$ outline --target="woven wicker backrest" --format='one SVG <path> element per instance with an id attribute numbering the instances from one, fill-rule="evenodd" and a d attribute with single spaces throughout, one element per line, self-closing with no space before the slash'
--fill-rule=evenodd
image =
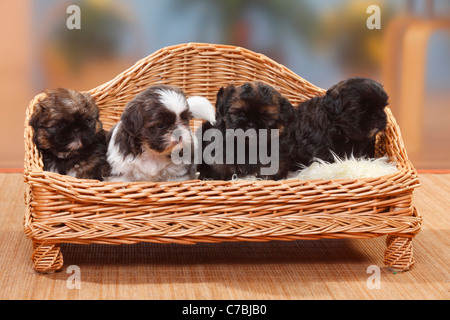
<path id="1" fill-rule="evenodd" d="M 260 80 L 276 88 L 294 104 L 316 95 L 323 94 L 323 90 L 309 83 L 286 68 L 264 56 L 239 47 L 193 43 L 180 45 L 164 48 L 141 60 L 111 81 L 89 91 L 96 100 L 102 112 L 102 120 L 106 128 L 115 124 L 122 113 L 125 105 L 136 95 L 151 85 L 162 84 L 172 85 L 183 89 L 188 96 L 197 95 L 204 96 L 214 103 L 216 99 L 217 91 L 223 86 L 233 83 L 238 85 L 247 81 Z"/>
<path id="2" fill-rule="evenodd" d="M 133 66 L 112 80 L 89 91 L 96 101 L 99 107 L 102 121 L 105 129 L 109 129 L 118 122 L 126 104 L 136 95 L 150 86 L 158 84 L 166 84 L 179 87 L 185 91 L 188 96 L 199 95 L 207 97 L 211 102 L 215 103 L 217 90 L 231 83 L 238 85 L 248 81 L 258 80 L 272 86 L 289 99 L 291 103 L 295 106 L 300 102 L 311 97 L 324 94 L 324 90 L 313 85 L 283 66 L 265 56 L 240 47 L 195 43 L 189 43 L 164 48 L 139 61 Z M 388 128 L 385 133 L 379 135 L 377 145 L 377 155 L 386 155 L 396 162 L 400 168 L 411 170 L 414 175 L 415 170 L 409 161 L 402 141 L 400 131 L 388 107 Z M 28 123 L 39 95 L 31 103 L 27 110 L 25 136 L 26 151 L 25 170 L 42 170 L 43 166 L 42 161 L 32 142 L 32 131 Z"/>

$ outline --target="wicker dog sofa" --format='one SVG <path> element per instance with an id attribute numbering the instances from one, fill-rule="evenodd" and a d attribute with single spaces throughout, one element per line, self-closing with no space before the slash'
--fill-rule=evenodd
<path id="1" fill-rule="evenodd" d="M 421 230 L 422 219 L 412 204 L 413 191 L 419 184 L 417 173 L 407 156 L 399 128 L 388 107 L 388 128 L 377 136 L 376 156 L 386 156 L 397 163 L 398 172 L 383 177 L 345 180 L 331 180 L 227 181 L 137 182 L 127 183 L 77 179 L 72 177 L 44 171 L 42 159 L 33 142 L 33 130 L 28 123 L 39 95 L 27 107 L 25 123 L 25 152 L 24 179 L 26 183 L 24 229 L 26 235 L 33 243 L 32 261 L 34 269 L 41 273 L 55 272 L 64 266 L 60 243 L 89 244 L 132 244 L 142 242 L 192 244 L 203 242 L 293 240 L 330 238 L 339 239 L 348 238 L 363 239 L 386 236 L 385 265 L 396 270 L 407 271 L 414 265 L 412 239 Z M 197 43 L 189 43 L 163 48 L 143 59 L 110 81 L 89 91 L 98 104 L 104 128 L 109 129 L 118 122 L 126 104 L 137 94 L 149 86 L 157 84 L 167 84 L 181 87 L 188 96 L 195 95 L 205 96 L 214 104 L 219 87 L 230 83 L 239 84 L 257 79 L 272 86 L 289 99 L 293 105 L 325 92 L 276 62 L 265 56 L 240 47 Z"/>

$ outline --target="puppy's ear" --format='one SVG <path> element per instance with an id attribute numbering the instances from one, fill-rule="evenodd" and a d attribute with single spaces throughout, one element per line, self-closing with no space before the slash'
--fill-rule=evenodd
<path id="1" fill-rule="evenodd" d="M 136 101 L 132 100 L 126 107 L 121 117 L 122 127 L 128 133 L 133 136 L 137 136 L 144 124 L 144 120 L 143 107 L 140 101 Z"/>
<path id="2" fill-rule="evenodd" d="M 225 100 L 224 97 L 225 88 L 223 87 L 221 87 L 216 96 L 216 108 L 215 106 L 216 114 L 219 116 L 223 116 L 224 114 L 224 110 L 225 106 L 224 104 Z"/>
<path id="3" fill-rule="evenodd" d="M 35 129 L 36 129 L 43 126 L 43 124 L 46 119 L 48 115 L 47 115 L 49 111 L 47 109 L 46 102 L 49 96 L 45 96 L 47 97 L 41 99 L 35 104 L 33 113 L 31 118 L 29 122 L 29 125 Z"/>
<path id="4" fill-rule="evenodd" d="M 42 108 L 38 105 L 41 103 L 37 103 L 34 110 L 30 120 L 29 123 L 29 125 L 35 129 L 40 126 L 40 119 L 42 112 Z"/>
<path id="5" fill-rule="evenodd" d="M 281 119 L 284 125 L 286 125 L 294 120 L 295 115 L 296 117 L 296 112 L 294 108 L 287 98 L 282 97 L 280 100 L 280 107 L 279 116 Z"/>
<path id="6" fill-rule="evenodd" d="M 223 118 L 226 114 L 228 110 L 228 103 L 227 103 L 236 90 L 235 86 L 233 85 L 229 85 L 229 86 L 225 88 L 223 87 L 219 90 L 217 94 L 216 105 L 216 119 Z"/>
<path id="7" fill-rule="evenodd" d="M 295 136 L 295 133 L 298 129 L 297 125 L 298 121 L 297 122 L 298 116 L 296 110 L 292 105 L 287 98 L 282 97 L 279 103 L 280 107 L 279 108 L 279 115 L 280 123 L 279 127 L 280 131 L 280 134 L 282 134 L 286 137 L 291 137 Z M 290 141 L 289 139 L 285 140 L 282 139 L 282 141 Z"/>
<path id="8" fill-rule="evenodd" d="M 100 120 L 100 111 L 96 102 L 93 97 L 89 94 L 87 93 L 83 93 L 83 96 L 86 102 L 88 110 L 89 110 L 93 113 L 91 115 L 95 118 L 96 122 L 95 131 L 95 133 L 99 133 L 103 131 L 103 124 Z"/>
<path id="9" fill-rule="evenodd" d="M 339 114 L 343 112 L 343 107 L 342 98 L 340 90 L 341 84 L 337 84 L 329 88 L 326 93 L 322 100 L 323 105 L 325 109 L 327 109 L 328 112 L 332 114 Z"/>
<path id="10" fill-rule="evenodd" d="M 82 95 L 84 98 L 86 102 L 86 104 L 88 104 L 90 108 L 89 109 L 93 111 L 96 118 L 97 119 L 99 119 L 99 109 L 94 99 L 90 94 L 86 93 L 82 93 Z"/>

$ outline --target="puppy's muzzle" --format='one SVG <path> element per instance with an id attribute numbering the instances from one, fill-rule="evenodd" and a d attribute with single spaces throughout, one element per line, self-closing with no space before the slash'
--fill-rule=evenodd
<path id="1" fill-rule="evenodd" d="M 183 126 L 178 126 L 172 133 L 170 140 L 170 148 L 181 147 L 184 145 L 191 143 L 191 136 L 190 131 L 187 127 Z"/>

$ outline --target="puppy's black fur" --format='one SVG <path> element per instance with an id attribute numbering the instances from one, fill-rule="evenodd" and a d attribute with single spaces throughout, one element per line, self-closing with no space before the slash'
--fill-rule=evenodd
<path id="1" fill-rule="evenodd" d="M 292 154 L 295 143 L 295 131 L 294 120 L 296 116 L 295 110 L 288 100 L 273 88 L 260 82 L 250 82 L 239 87 L 232 85 L 220 89 L 217 94 L 216 109 L 216 124 L 204 123 L 201 131 L 203 135 L 210 129 L 216 129 L 220 131 L 223 138 L 222 153 L 220 157 L 222 163 L 207 164 L 204 159 L 198 167 L 200 174 L 199 179 L 230 180 L 235 175 L 240 178 L 251 175 L 265 179 L 281 179 L 286 177 L 292 162 Z M 268 129 L 268 133 L 266 150 L 270 153 L 272 137 L 269 129 L 279 129 L 279 135 L 279 165 L 277 173 L 273 175 L 261 175 L 261 168 L 270 166 L 262 163 L 258 155 L 255 165 L 251 163 L 249 140 L 246 140 L 245 163 L 239 164 L 237 160 L 238 152 L 243 152 L 234 148 L 234 163 L 226 163 L 226 135 L 227 129 L 237 130 L 241 128 L 244 132 L 250 129 L 255 129 L 257 136 L 257 150 L 258 154 L 261 147 L 259 143 L 259 129 Z M 203 141 L 202 151 L 212 143 L 218 143 L 214 141 Z"/>
<path id="2" fill-rule="evenodd" d="M 70 89 L 58 88 L 58 89 L 46 91 L 44 97 L 35 105 L 35 109 L 29 123 L 34 129 L 33 141 L 43 156 L 44 170 L 64 174 L 72 175 L 78 178 L 103 180 L 104 175 L 108 174 L 108 166 L 106 160 L 106 135 L 99 118 L 99 110 L 91 96 Z"/>
<path id="3" fill-rule="evenodd" d="M 342 81 L 330 88 L 323 97 L 315 97 L 300 104 L 297 109 L 298 121 L 296 133 L 297 145 L 292 170 L 299 170 L 302 166 L 308 166 L 317 158 L 330 162 L 334 162 L 333 152 L 340 158 L 353 156 L 357 158 L 364 157 L 374 158 L 376 134 L 386 129 L 387 119 L 384 109 L 388 104 L 388 97 L 381 84 L 368 78 L 357 77 Z"/>

